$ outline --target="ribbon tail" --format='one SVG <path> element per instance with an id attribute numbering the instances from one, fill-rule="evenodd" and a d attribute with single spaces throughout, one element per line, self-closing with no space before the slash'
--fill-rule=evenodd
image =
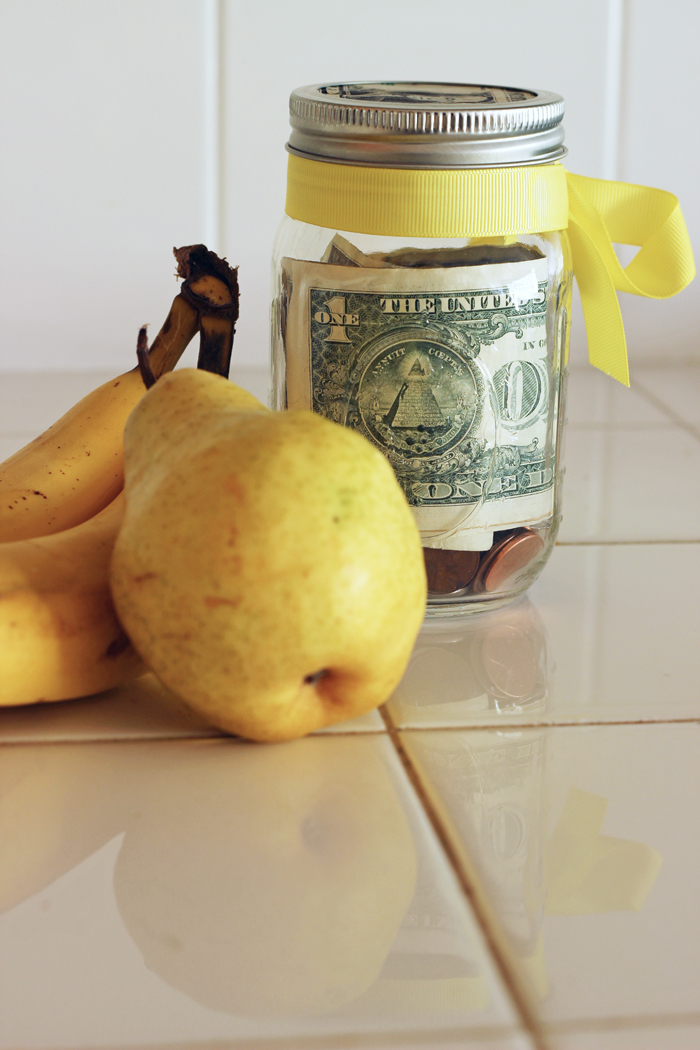
<path id="1" fill-rule="evenodd" d="M 621 313 L 614 283 L 597 248 L 580 223 L 570 214 L 568 233 L 572 251 L 575 277 L 579 288 L 587 332 L 589 360 L 592 365 L 626 386 L 630 386 L 626 341 Z"/>

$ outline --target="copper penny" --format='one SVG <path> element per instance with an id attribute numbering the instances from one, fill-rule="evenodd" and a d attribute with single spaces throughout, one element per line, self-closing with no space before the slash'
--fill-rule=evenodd
<path id="1" fill-rule="evenodd" d="M 521 530 L 514 530 L 506 532 L 495 533 L 495 538 L 492 546 L 488 551 L 484 551 L 481 555 L 480 565 L 477 573 L 472 583 L 472 588 L 475 593 L 483 593 L 485 589 L 484 582 L 484 576 L 496 556 L 515 536 L 519 535 Z"/>
<path id="2" fill-rule="evenodd" d="M 544 547 L 544 542 L 539 534 L 528 528 L 512 535 L 492 549 L 491 553 L 482 566 L 479 575 L 481 591 L 492 592 L 500 590 L 518 572 L 531 563 Z"/>
<path id="3" fill-rule="evenodd" d="M 435 548 L 423 548 L 428 584 L 428 591 L 435 594 L 449 594 L 461 590 L 469 584 L 477 571 L 480 561 L 480 553 L 475 551 L 468 551 L 446 550 Z"/>

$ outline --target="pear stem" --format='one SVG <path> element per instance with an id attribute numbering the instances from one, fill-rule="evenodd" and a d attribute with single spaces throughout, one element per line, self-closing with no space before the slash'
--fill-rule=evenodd
<path id="1" fill-rule="evenodd" d="M 314 673 L 305 676 L 304 680 L 304 684 L 316 684 L 320 680 L 325 677 L 328 673 L 328 669 L 322 669 Z"/>

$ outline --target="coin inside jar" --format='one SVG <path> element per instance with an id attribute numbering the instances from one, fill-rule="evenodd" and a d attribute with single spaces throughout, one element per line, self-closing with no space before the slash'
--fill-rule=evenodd
<path id="1" fill-rule="evenodd" d="M 534 560 L 544 547 L 544 542 L 538 533 L 530 529 L 524 529 L 506 536 L 493 547 L 482 563 L 474 588 L 480 592 L 492 592 L 500 590 L 508 580 Z"/>
<path id="2" fill-rule="evenodd" d="M 480 558 L 479 552 L 471 551 L 446 550 L 435 548 L 423 548 L 428 585 L 428 591 L 437 594 L 450 594 L 465 588 L 472 580 L 479 566 Z"/>

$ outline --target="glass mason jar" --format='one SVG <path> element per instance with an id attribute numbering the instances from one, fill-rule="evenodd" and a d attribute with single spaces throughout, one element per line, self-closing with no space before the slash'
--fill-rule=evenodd
<path id="1" fill-rule="evenodd" d="M 561 458 L 572 270 L 564 219 L 549 207 L 550 176 L 561 176 L 563 99 L 545 92 L 467 85 L 377 84 L 315 85 L 294 91 L 290 101 L 292 127 L 287 209 L 274 245 L 272 323 L 272 407 L 309 408 L 360 432 L 388 457 L 420 528 L 428 580 L 428 615 L 450 615 L 503 605 L 521 595 L 540 572 L 553 547 L 560 518 Z"/>

